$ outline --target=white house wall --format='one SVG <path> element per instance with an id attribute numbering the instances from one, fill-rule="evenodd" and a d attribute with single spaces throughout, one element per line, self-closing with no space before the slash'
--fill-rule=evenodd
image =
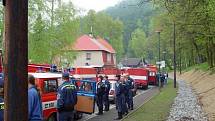
<path id="1" fill-rule="evenodd" d="M 103 66 L 104 64 L 103 62 L 102 51 L 82 51 L 78 52 L 76 56 L 76 61 L 75 59 L 72 65 L 74 67 L 86 66 L 86 63 L 90 64 L 88 65 L 99 66 Z M 86 59 L 86 53 L 91 53 L 91 59 L 89 60 Z"/>

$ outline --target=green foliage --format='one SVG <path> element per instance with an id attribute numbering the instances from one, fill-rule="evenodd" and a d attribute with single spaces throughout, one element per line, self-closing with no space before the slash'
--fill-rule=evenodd
<path id="1" fill-rule="evenodd" d="M 125 0 L 119 4 L 106 10 L 106 12 L 115 18 L 118 18 L 123 21 L 124 25 L 124 45 L 129 45 L 126 43 L 131 43 L 127 40 L 132 40 L 131 35 L 137 28 L 141 28 L 145 31 L 147 43 L 145 43 L 143 48 L 147 48 L 147 50 L 142 49 L 146 52 L 145 59 L 154 64 L 158 59 L 158 35 L 154 32 L 161 29 L 161 59 L 164 60 L 165 59 L 169 68 L 172 68 L 173 48 L 173 24 L 175 21 L 176 27 L 176 48 L 177 66 L 179 66 L 181 57 L 182 68 L 186 68 L 196 64 L 207 62 L 210 68 L 213 68 L 215 65 L 215 26 L 215 0 L 182 0 L 178 1 L 160 0 L 153 0 L 153 2 L 144 2 L 144 0 Z M 128 52 L 133 49 L 128 48 L 126 51 L 131 56 L 133 52 Z M 140 55 L 136 57 L 142 57 L 141 53 Z M 164 56 L 163 51 L 165 51 L 165 55 Z"/>
<path id="2" fill-rule="evenodd" d="M 153 7 L 153 3 L 145 2 L 145 4 L 141 5 L 139 5 L 140 0 L 125 0 L 113 7 L 107 9 L 105 12 L 110 15 L 114 18 L 118 18 L 120 20 L 124 23 L 124 27 L 123 32 L 124 30 L 123 39 L 123 43 L 125 48 L 124 48 L 127 53 L 129 53 L 128 47 L 129 43 L 129 40 L 131 40 L 131 34 L 135 29 L 139 28 L 143 29 L 147 37 L 149 34 L 149 27 L 150 21 L 152 16 L 156 15 L 158 11 L 157 8 L 158 7 Z"/>
<path id="3" fill-rule="evenodd" d="M 65 50 L 67 46 L 71 45 L 77 37 L 79 32 L 78 30 L 79 28 L 79 21 L 74 17 L 75 15 L 75 11 L 73 6 L 72 3 L 64 3 L 60 6 L 56 7 L 54 7 L 54 10 L 50 10 L 50 3 L 46 2 L 44 2 L 41 0 L 37 0 L 35 1 L 29 1 L 29 14 L 30 18 L 29 23 L 29 59 L 34 63 L 52 63 L 56 57 L 57 56 L 59 56 L 63 58 L 69 58 L 68 60 L 72 61 L 69 57 L 73 57 L 72 55 L 70 56 L 65 56 L 63 57 L 64 50 Z M 73 54 L 75 53 L 70 53 Z"/>
<path id="4" fill-rule="evenodd" d="M 132 37 L 130 38 L 132 38 L 129 43 L 129 48 L 131 49 L 130 51 L 134 54 L 131 54 L 135 57 L 144 57 L 145 59 L 147 50 L 146 45 L 147 42 L 145 32 L 141 29 L 137 28 L 139 29 L 137 29 L 132 33 Z"/>
<path id="5" fill-rule="evenodd" d="M 2 48 L 3 34 L 4 29 L 3 20 L 4 16 L 3 18 L 4 14 L 3 10 L 4 10 L 2 5 L 0 5 L 0 48 Z"/>
<path id="6" fill-rule="evenodd" d="M 177 89 L 173 88 L 173 81 L 171 80 L 169 80 L 169 84 L 164 88 L 162 90 L 159 94 L 154 97 L 148 102 L 147 102 L 141 107 L 136 111 L 131 114 L 126 118 L 122 121 L 163 121 L 167 119 L 170 109 L 172 102 L 173 104 L 174 99 L 177 95 Z"/>
<path id="7" fill-rule="evenodd" d="M 109 42 L 113 47 L 116 50 L 117 54 L 117 60 L 119 60 L 122 56 L 124 54 L 123 41 L 123 23 L 118 19 L 114 19 L 106 14 L 102 12 L 96 13 L 94 13 L 96 12 L 92 10 L 90 11 L 89 11 L 88 15 L 82 18 L 80 18 L 81 24 L 80 22 L 81 32 L 83 34 L 87 34 L 91 32 L 91 28 L 94 36 L 99 36 L 109 41 Z"/>

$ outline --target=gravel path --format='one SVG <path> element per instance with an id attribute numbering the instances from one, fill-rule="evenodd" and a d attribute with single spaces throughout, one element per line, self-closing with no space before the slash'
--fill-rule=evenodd
<path id="1" fill-rule="evenodd" d="M 200 104 L 199 106 L 198 101 L 195 94 L 193 92 L 191 87 L 183 81 L 178 81 L 179 88 L 177 97 L 175 99 L 171 109 L 170 114 L 167 121 L 208 121 L 207 117 L 205 115 L 202 110 Z"/>

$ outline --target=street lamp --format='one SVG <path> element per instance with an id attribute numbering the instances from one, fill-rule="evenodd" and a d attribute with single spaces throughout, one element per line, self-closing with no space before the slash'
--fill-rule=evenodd
<path id="1" fill-rule="evenodd" d="M 174 88 L 176 88 L 176 25 L 174 20 L 173 25 L 173 42 L 174 50 L 173 48 L 174 52 L 174 57 L 173 55 L 174 61 Z"/>
<path id="2" fill-rule="evenodd" d="M 159 77 L 158 84 L 160 87 L 160 81 L 161 83 L 160 77 L 161 73 L 160 75 L 160 64 L 161 66 L 160 60 L 161 62 L 160 57 L 160 34 L 162 30 L 160 29 L 158 29 L 154 32 L 158 33 L 158 52 L 159 50 L 158 54 L 159 52 L 158 59 L 159 63 L 158 61 L 159 71 L 158 69 L 159 75 L 158 74 Z"/>
<path id="3" fill-rule="evenodd" d="M 159 67 L 159 74 L 160 72 L 160 60 L 161 62 L 160 57 L 160 34 L 162 30 L 160 29 L 158 29 L 154 32 L 158 33 L 158 52 L 159 50 L 158 54 L 159 53 L 158 57 L 159 65 L 158 63 Z"/>

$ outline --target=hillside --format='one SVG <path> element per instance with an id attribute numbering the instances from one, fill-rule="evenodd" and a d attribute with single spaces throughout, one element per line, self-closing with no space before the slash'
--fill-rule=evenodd
<path id="1" fill-rule="evenodd" d="M 141 27 L 145 32 L 148 37 L 149 31 L 151 18 L 156 15 L 158 11 L 154 5 L 153 3 L 149 3 L 149 2 L 143 4 L 139 4 L 139 0 L 125 0 L 113 7 L 111 7 L 105 10 L 104 12 L 108 14 L 114 18 L 117 18 L 124 22 L 124 27 L 124 47 L 127 48 L 128 44 L 128 42 L 131 38 L 131 34 L 137 27 L 137 21 L 140 20 L 141 20 Z"/>
<path id="2" fill-rule="evenodd" d="M 210 121 L 214 121 L 215 119 L 215 102 L 214 104 L 215 98 L 215 74 L 211 74 L 211 72 L 207 71 L 195 70 L 191 70 L 187 72 L 186 72 L 181 75 L 178 75 L 178 79 L 180 79 L 184 80 L 191 85 L 193 89 L 198 96 L 201 106 L 202 104 L 203 109 L 208 115 Z"/>

